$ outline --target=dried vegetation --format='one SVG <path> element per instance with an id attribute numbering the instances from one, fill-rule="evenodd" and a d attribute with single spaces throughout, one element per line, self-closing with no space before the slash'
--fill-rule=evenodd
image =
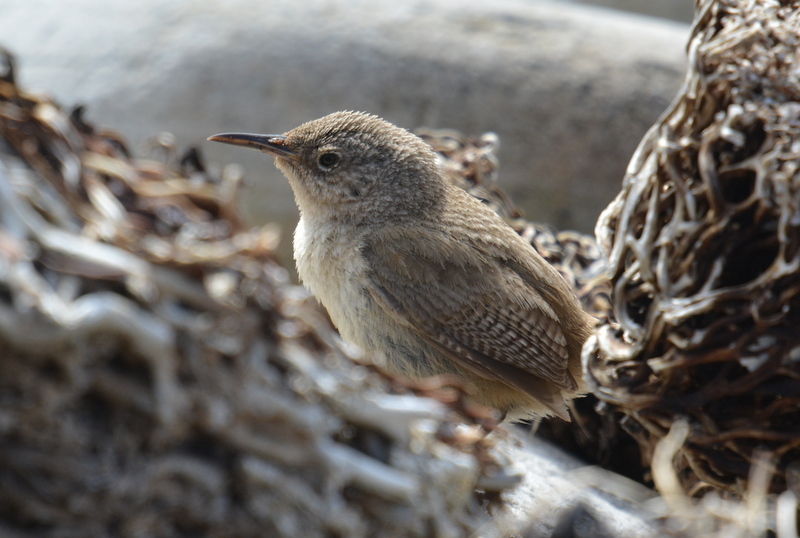
<path id="1" fill-rule="evenodd" d="M 119 137 L 88 125 L 79 108 L 67 114 L 45 97 L 25 93 L 15 84 L 13 58 L 4 54 L 0 90 L 0 257 L 0 534 L 20 536 L 463 536 L 486 520 L 485 499 L 515 484 L 484 435 L 494 424 L 488 411 L 463 405 L 459 389 L 434 383 L 412 388 L 353 361 L 313 299 L 289 281 L 271 253 L 279 238 L 272 227 L 249 230 L 236 219 L 235 203 L 242 184 L 233 166 L 218 176 L 205 169 L 196 151 L 178 157 L 166 135 L 152 147 L 153 159 L 133 159 Z"/>
<path id="2" fill-rule="evenodd" d="M 797 1 L 701 0 L 688 49 L 689 69 L 685 84 L 673 104 L 642 141 L 629 166 L 620 194 L 602 214 L 595 231 L 612 275 L 614 319 L 604 321 L 584 351 L 585 366 L 595 394 L 607 408 L 625 415 L 624 428 L 638 441 L 645 464 L 653 466 L 657 486 L 666 494 L 679 490 L 698 497 L 707 492 L 751 499 L 784 492 L 784 515 L 793 512 L 800 485 L 797 474 L 800 463 L 800 52 L 800 5 Z M 661 485 L 656 470 L 660 442 L 677 426 L 683 440 L 661 464 Z M 664 461 L 673 463 L 678 481 L 663 480 Z M 766 527 L 751 527 L 752 532 L 763 532 Z"/>

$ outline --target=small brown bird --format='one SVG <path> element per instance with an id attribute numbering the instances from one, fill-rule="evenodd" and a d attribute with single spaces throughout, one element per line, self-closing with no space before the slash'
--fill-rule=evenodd
<path id="1" fill-rule="evenodd" d="M 371 114 L 338 112 L 304 124 L 282 135 L 218 134 L 208 140 L 254 148 L 271 155 L 292 186 L 301 216 L 294 238 L 294 253 L 301 282 L 319 299 L 344 338 L 377 356 L 390 371 L 413 378 L 451 373 L 465 382 L 476 402 L 496 408 L 512 420 L 537 415 L 555 415 L 569 421 L 565 400 L 582 393 L 580 353 L 594 321 L 581 307 L 562 276 L 488 207 L 445 180 L 434 152 L 420 138 Z"/>

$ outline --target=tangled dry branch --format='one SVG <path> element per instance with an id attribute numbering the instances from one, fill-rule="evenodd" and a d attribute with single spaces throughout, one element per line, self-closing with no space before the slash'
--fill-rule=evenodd
<path id="1" fill-rule="evenodd" d="M 584 351 L 585 366 L 600 400 L 630 416 L 626 426 L 642 446 L 646 461 L 677 419 L 686 418 L 690 427 L 677 466 L 687 492 L 698 493 L 711 486 L 743 495 L 747 489 L 748 473 L 759 453 L 769 452 L 776 462 L 770 489 L 777 492 L 798 484 L 787 483 L 787 470 L 800 459 L 800 200 L 800 5 L 797 1 L 707 0 L 699 2 L 689 49 L 689 74 L 676 101 L 642 141 L 629 166 L 621 193 L 603 213 L 595 231 L 609 262 L 613 285 L 613 311 L 619 324 L 605 322 Z"/>

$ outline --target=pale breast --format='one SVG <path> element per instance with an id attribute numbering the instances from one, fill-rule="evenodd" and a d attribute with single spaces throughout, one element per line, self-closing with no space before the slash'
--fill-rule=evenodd
<path id="1" fill-rule="evenodd" d="M 327 310 L 331 319 L 345 339 L 364 348 L 370 347 L 366 345 L 363 324 L 366 312 L 375 306 L 360 284 L 365 278 L 366 266 L 358 251 L 358 246 L 352 236 L 346 240 L 333 226 L 327 225 L 308 227 L 302 218 L 295 231 L 294 240 L 294 255 L 299 276 L 305 287 L 311 291 Z"/>
<path id="2" fill-rule="evenodd" d="M 420 377 L 452 372 L 444 363 L 433 359 L 440 354 L 426 344 L 410 329 L 401 325 L 377 304 L 362 283 L 366 283 L 368 268 L 366 262 L 359 250 L 359 241 L 356 234 L 351 235 L 349 240 L 343 238 L 334 226 L 308 226 L 302 218 L 294 235 L 294 253 L 299 275 L 305 287 L 311 291 L 327 310 L 331 319 L 344 339 L 370 353 L 376 363 L 397 374 L 413 377 Z"/>

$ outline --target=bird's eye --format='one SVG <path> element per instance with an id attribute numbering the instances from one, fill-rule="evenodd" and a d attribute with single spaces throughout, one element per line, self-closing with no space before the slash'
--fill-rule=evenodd
<path id="1" fill-rule="evenodd" d="M 319 155 L 317 161 L 319 168 L 325 171 L 329 171 L 338 165 L 341 159 L 341 155 L 336 152 L 326 152 Z"/>

